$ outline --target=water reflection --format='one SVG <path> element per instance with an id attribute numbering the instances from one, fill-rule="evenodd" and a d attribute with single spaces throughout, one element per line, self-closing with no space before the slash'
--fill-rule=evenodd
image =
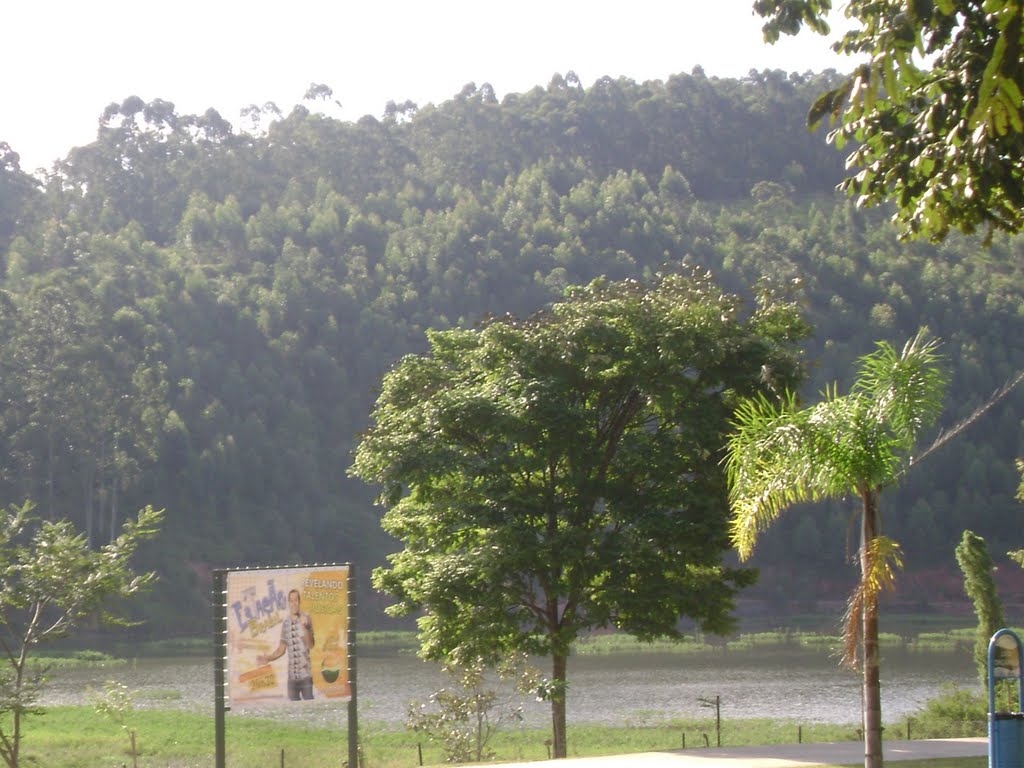
<path id="1" fill-rule="evenodd" d="M 838 669 L 831 658 L 814 652 L 786 651 L 699 657 L 675 654 L 627 654 L 572 657 L 569 666 L 568 714 L 571 723 L 648 724 L 672 718 L 710 716 L 699 700 L 721 696 L 722 718 L 776 717 L 807 723 L 854 723 L 860 718 L 860 682 L 858 674 Z M 135 692 L 138 707 L 173 707 L 213 713 L 213 662 L 190 659 L 141 660 L 72 670 L 53 675 L 44 695 L 44 704 L 85 704 L 88 690 L 101 691 L 106 680 L 119 680 Z M 897 722 L 936 694 L 945 682 L 969 689 L 978 685 L 970 654 L 915 654 L 891 651 L 882 659 L 883 713 L 887 722 Z M 426 698 L 444 682 L 437 669 L 408 654 L 359 659 L 359 715 L 362 723 L 402 724 L 409 700 Z M 313 703 L 297 711 L 288 708 L 270 710 L 277 719 L 307 718 L 310 713 L 325 725 L 345 723 L 345 706 Z M 548 704 L 528 701 L 526 723 L 542 727 L 550 723 Z M 252 713 L 267 714 L 268 710 L 245 710 Z"/>

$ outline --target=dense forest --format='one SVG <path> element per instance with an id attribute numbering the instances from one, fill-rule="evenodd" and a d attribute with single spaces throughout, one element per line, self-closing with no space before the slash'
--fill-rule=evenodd
<path id="1" fill-rule="evenodd" d="M 844 158 L 804 124 L 808 107 L 837 74 L 753 72 L 743 79 L 708 78 L 700 69 L 656 82 L 604 78 L 585 89 L 574 74 L 555 75 L 547 86 L 498 99 L 490 85 L 470 85 L 440 105 L 388 104 L 381 117 L 342 122 L 318 110 L 328 87 L 312 86 L 305 102 L 286 113 L 273 103 L 248 108 L 236 127 L 214 111 L 181 116 L 170 102 L 128 98 L 101 111 L 95 142 L 74 149 L 40 179 L 21 171 L 15 147 L 0 143 L 0 452 L 0 500 L 35 500 L 40 517 L 72 519 L 97 544 L 107 541 L 122 519 L 147 503 L 168 510 L 164 532 L 143 554 L 162 582 L 142 609 L 152 631 L 206 632 L 211 567 L 351 560 L 365 573 L 396 546 L 381 531 L 371 489 L 346 475 L 382 376 L 402 355 L 426 350 L 425 329 L 472 325 L 490 315 L 529 314 L 596 276 L 644 278 L 696 264 L 711 270 L 723 289 L 748 295 L 764 280 L 800 300 L 815 331 L 806 348 L 808 400 L 829 383 L 850 384 L 853 361 L 883 339 L 900 345 L 923 325 L 942 339 L 951 382 L 942 424 L 948 430 L 1024 366 L 1024 239 L 996 236 L 992 245 L 954 234 L 941 245 L 900 241 L 884 210 L 864 212 L 834 192 Z M 961 595 L 953 550 L 965 527 L 991 540 L 997 561 L 1006 549 L 1023 547 L 1014 459 L 1023 453 L 1024 396 L 1017 392 L 955 441 L 928 458 L 882 501 L 886 532 L 904 544 L 908 566 L 900 594 L 921 607 Z M 756 559 L 762 578 L 749 594 L 795 610 L 841 594 L 856 572 L 840 565 L 856 545 L 847 534 L 852 501 L 789 514 L 763 538 Z M 361 626 L 384 626 L 380 601 L 362 579 Z"/>

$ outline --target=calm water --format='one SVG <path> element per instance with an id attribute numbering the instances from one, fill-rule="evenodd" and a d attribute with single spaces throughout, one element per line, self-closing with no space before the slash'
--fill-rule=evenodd
<path id="1" fill-rule="evenodd" d="M 709 716 L 713 711 L 701 706 L 700 700 L 721 697 L 722 718 L 777 717 L 804 723 L 853 723 L 860 719 L 860 691 L 858 675 L 838 669 L 828 655 L 798 651 L 696 657 L 680 654 L 642 654 L 572 657 L 569 664 L 568 712 L 571 723 L 645 724 L 683 716 Z M 47 687 L 44 704 L 83 703 L 89 690 L 101 691 L 105 680 L 119 680 L 135 692 L 137 706 L 178 707 L 212 712 L 213 678 L 212 662 L 173 659 L 149 660 L 55 673 Z M 914 654 L 890 652 L 883 656 L 882 677 L 883 715 L 886 722 L 897 722 L 937 693 L 946 682 L 968 689 L 977 685 L 976 671 L 968 654 Z M 408 701 L 426 698 L 444 683 L 436 668 L 410 655 L 359 659 L 359 716 L 362 723 L 403 724 Z M 315 703 L 303 708 L 304 719 L 312 708 L 319 721 L 344 727 L 345 709 Z M 546 726 L 550 717 L 547 703 L 529 702 L 526 714 L 527 723 Z M 274 715 L 287 718 L 289 710 L 276 709 Z"/>

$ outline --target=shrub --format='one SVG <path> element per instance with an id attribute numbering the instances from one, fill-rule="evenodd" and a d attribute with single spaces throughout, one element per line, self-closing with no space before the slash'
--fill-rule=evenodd
<path id="1" fill-rule="evenodd" d="M 407 710 L 407 727 L 443 745 L 446 763 L 478 762 L 492 760 L 497 756 L 488 743 L 507 722 L 522 722 L 522 705 L 515 701 L 529 694 L 535 694 L 543 684 L 538 670 L 528 664 L 525 656 L 514 656 L 494 670 L 498 680 L 488 679 L 489 668 L 480 660 L 463 666 L 451 665 L 444 667 L 453 684 L 432 694 L 428 703 L 411 701 Z M 492 686 L 494 682 L 512 684 L 512 690 L 503 692 Z"/>
<path id="2" fill-rule="evenodd" d="M 950 738 L 980 736 L 986 735 L 988 718 L 987 700 L 977 693 L 958 688 L 950 684 L 943 687 L 940 696 L 930 700 L 912 716 L 914 734 L 915 738 Z"/>

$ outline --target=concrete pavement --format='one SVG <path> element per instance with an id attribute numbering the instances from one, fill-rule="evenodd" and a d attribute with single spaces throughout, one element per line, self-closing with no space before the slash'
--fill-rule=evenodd
<path id="1" fill-rule="evenodd" d="M 729 748 L 703 748 L 599 757 L 569 758 L 557 761 L 558 768 L 684 768 L 806 768 L 819 765 L 863 765 L 863 743 L 858 741 L 829 743 L 772 745 Z M 988 756 L 988 738 L 884 741 L 883 745 L 883 761 L 916 760 L 934 758 Z M 513 763 L 487 764 L 503 768 L 538 768 L 549 761 L 536 761 L 525 763 Z"/>

